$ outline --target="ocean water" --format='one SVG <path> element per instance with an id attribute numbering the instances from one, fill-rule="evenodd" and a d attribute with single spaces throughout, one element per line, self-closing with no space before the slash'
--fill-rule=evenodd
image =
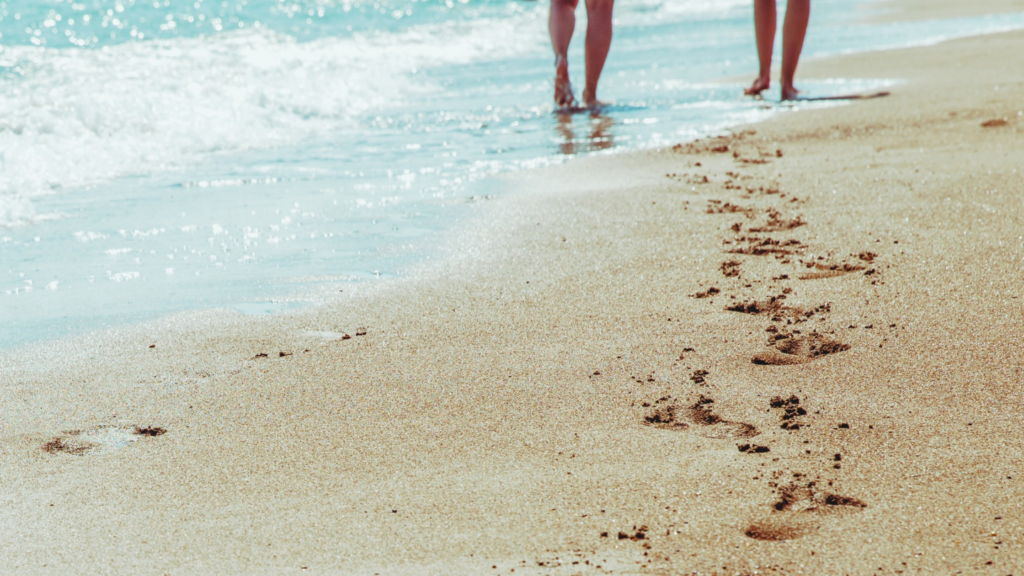
<path id="1" fill-rule="evenodd" d="M 599 114 L 553 115 L 547 3 L 513 0 L 0 0 L 0 349 L 190 309 L 231 306 L 243 313 L 269 313 L 316 299 L 350 284 L 392 276 L 431 256 L 438 233 L 458 225 L 475 203 L 504 193 L 493 174 L 559 162 L 576 155 L 610 153 L 684 141 L 792 109 L 742 97 L 740 84 L 722 84 L 720 78 L 755 73 L 750 0 L 623 0 L 616 6 L 615 37 L 598 96 L 613 103 Z M 861 19 L 879 8 L 861 0 L 816 0 L 804 57 L 933 43 L 955 37 L 1024 27 L 1023 15 L 879 25 Z M 829 95 L 889 86 L 897 79 L 834 80 L 798 84 L 813 95 Z M 581 82 L 585 10 L 581 5 L 570 59 L 573 79 Z"/>

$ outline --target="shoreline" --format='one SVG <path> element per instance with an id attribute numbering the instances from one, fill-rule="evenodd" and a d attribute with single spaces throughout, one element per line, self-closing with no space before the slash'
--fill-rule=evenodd
<path id="1" fill-rule="evenodd" d="M 728 136 L 670 149 L 592 158 L 509 177 L 526 191 L 493 204 L 504 215 L 488 227 L 464 230 L 466 251 L 441 264 L 437 278 L 389 284 L 384 290 L 271 321 L 211 322 L 204 333 L 159 333 L 112 350 L 85 350 L 78 359 L 53 356 L 39 371 L 4 370 L 7 525 L 28 517 L 67 544 L 59 551 L 23 532 L 8 531 L 5 564 L 36 572 L 47 561 L 87 572 L 98 559 L 157 572 L 196 569 L 252 573 L 302 569 L 331 573 L 620 573 L 779 569 L 791 573 L 861 572 L 908 562 L 917 570 L 981 569 L 989 560 L 1009 567 L 1021 561 L 1019 457 L 1007 449 L 1019 444 L 1020 324 L 1019 248 L 1010 237 L 1022 220 L 1013 186 L 1020 186 L 1019 151 L 1021 84 L 1009 81 L 1020 56 L 994 63 L 985 53 L 1020 54 L 1024 34 L 1017 32 L 903 50 L 838 57 L 801 65 L 801 76 L 903 70 L 908 81 L 891 98 L 778 117 Z M 782 329 L 795 342 L 796 325 L 851 347 L 785 367 L 750 363 Z M 119 449 L 63 430 L 133 429 L 137 426 L 167 430 Z M 49 454 L 38 448 L 59 439 L 83 454 Z M 738 451 L 743 444 L 770 447 L 770 453 Z M 723 310 L 754 302 L 753 315 Z M 808 414 L 785 402 L 796 395 Z"/>
<path id="2" fill-rule="evenodd" d="M 26 299 L 21 299 L 21 304 L 14 308 L 41 306 L 49 311 L 41 319 L 28 314 L 15 313 L 19 326 L 11 332 L 31 335 L 0 346 L 5 351 L 19 350 L 22 345 L 61 346 L 58 342 L 71 343 L 77 338 L 93 339 L 105 332 L 116 333 L 123 331 L 133 324 L 160 322 L 162 317 L 168 315 L 173 318 L 179 318 L 195 312 L 201 316 L 212 310 L 223 308 L 243 310 L 250 300 L 246 296 L 253 296 L 244 290 L 235 290 L 239 292 L 226 300 L 220 300 L 223 305 L 216 308 L 206 308 L 201 304 L 218 303 L 218 298 L 204 298 L 202 294 L 213 294 L 217 292 L 199 288 L 198 295 L 186 296 L 173 305 L 162 305 L 157 296 L 163 288 L 156 288 L 151 285 L 149 291 L 140 288 L 138 300 L 144 302 L 129 309 L 139 311 L 140 317 L 125 319 L 116 314 L 110 303 L 116 297 L 108 296 L 106 302 L 96 294 L 90 294 L 101 304 L 97 312 L 97 318 L 93 325 L 99 327 L 90 329 L 87 322 L 81 319 L 71 307 L 60 304 L 63 300 L 44 297 L 39 295 L 50 293 L 43 290 L 44 284 L 47 289 L 56 289 L 58 283 L 61 289 L 73 290 L 79 288 L 74 285 L 75 279 L 82 280 L 69 271 L 67 277 L 51 275 L 49 284 L 41 283 L 40 278 L 26 278 L 26 282 L 35 281 L 36 296 Z M 283 290 L 268 297 L 274 300 L 299 300 L 315 305 L 325 291 L 312 286 L 307 289 L 293 291 Z M 741 118 L 735 116 L 725 123 L 711 122 L 704 126 L 702 132 L 719 133 L 749 121 L 751 117 L 742 118 L 742 123 L 737 123 Z M 340 268 L 353 278 L 374 268 L 374 266 L 364 267 L 354 266 L 346 262 L 340 263 Z M 159 283 L 163 273 L 160 269 L 148 269 L 140 268 L 143 280 Z M 125 269 L 124 273 L 119 272 L 113 276 L 125 275 L 130 279 L 136 267 L 131 267 L 127 261 L 111 261 L 108 265 Z M 281 279 L 268 274 L 255 273 L 253 277 L 254 281 L 243 285 L 252 285 L 275 282 Z M 738 86 L 743 86 L 750 79 L 745 76 L 719 79 L 714 82 L 724 82 L 735 81 Z M 871 85 L 876 90 L 878 83 L 853 82 L 856 86 L 850 87 L 848 91 L 865 90 Z M 811 87 L 812 92 L 828 93 L 830 81 Z M 444 232 L 441 237 L 428 239 L 424 245 L 438 245 L 444 243 Z M 396 262 L 392 269 L 404 271 L 409 269 Z M 175 271 L 172 267 L 166 270 L 168 275 L 181 274 L 182 270 Z M 186 287 L 182 293 L 198 293 L 191 287 Z M 386 247 L 387 251 L 402 250 L 396 246 Z M 428 249 L 424 251 L 431 258 L 437 256 Z M 66 236 L 71 229 L 56 232 Z M 113 252 L 123 251 L 124 247 L 114 247 Z M 747 113 L 759 114 L 764 111 L 751 110 Z M 164 288 L 173 289 L 178 288 L 173 283 Z M 62 316 L 71 319 L 67 320 L 53 320 Z M 621 149 L 621 153 L 631 153 L 635 151 Z M 40 338 L 35 336 L 49 332 L 47 336 Z M 451 217 L 452 223 L 461 219 L 457 217 Z M 499 176 L 491 180 L 497 182 L 503 177 Z M 88 297 L 79 296 L 79 300 L 86 301 Z M 124 295 L 131 297 L 130 288 Z M 115 258 L 113 253 L 105 258 Z M 751 108 L 757 106 L 750 101 Z M 184 228 L 194 227 L 193 223 Z M 56 304 L 52 309 L 48 304 Z M 68 279 L 68 285 L 62 284 Z M 121 292 L 109 292 L 121 295 Z M 174 305 L 180 306 L 174 310 Z M 294 279 L 286 278 L 289 282 Z"/>

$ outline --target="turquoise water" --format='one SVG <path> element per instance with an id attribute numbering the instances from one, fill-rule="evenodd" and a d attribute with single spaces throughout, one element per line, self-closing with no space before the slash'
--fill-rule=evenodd
<path id="1" fill-rule="evenodd" d="M 244 1 L 0 0 L 0 348 L 190 309 L 228 306 L 247 313 L 274 311 L 361 282 L 397 275 L 432 254 L 437 233 L 457 225 L 477 200 L 503 193 L 490 175 L 552 163 L 580 154 L 605 153 L 675 143 L 778 113 L 779 107 L 741 97 L 740 86 L 716 83 L 722 76 L 752 75 L 756 69 L 749 0 L 641 0 L 616 6 L 616 34 L 599 95 L 614 103 L 599 115 L 561 116 L 551 113 L 551 56 L 546 33 L 547 4 L 521 1 L 363 0 Z M 879 26 L 859 23 L 868 12 L 864 1 L 816 1 L 806 48 L 807 57 L 929 43 L 954 37 L 1023 27 L 1022 15 Z M 857 82 L 840 79 L 800 85 L 815 96 L 887 86 L 891 81 Z M 574 80 L 582 74 L 583 7 L 570 56 Z"/>

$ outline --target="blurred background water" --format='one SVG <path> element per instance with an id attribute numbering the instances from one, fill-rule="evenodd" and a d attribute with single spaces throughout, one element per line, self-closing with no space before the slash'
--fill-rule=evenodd
<path id="1" fill-rule="evenodd" d="M 547 3 L 513 0 L 0 0 L 0 349 L 189 309 L 229 306 L 248 313 L 269 313 L 355 282 L 396 275 L 429 255 L 432 237 L 458 223 L 475 200 L 503 193 L 491 174 L 558 162 L 577 154 L 607 153 L 682 142 L 778 112 L 779 106 L 741 97 L 741 85 L 718 82 L 723 77 L 755 75 L 756 69 L 750 0 L 621 0 L 616 7 L 615 36 L 599 95 L 613 104 L 599 114 L 553 115 Z M 1023 16 L 890 24 L 866 24 L 863 18 L 882 9 L 863 0 L 816 0 L 805 57 L 932 43 L 954 37 L 1023 27 Z M 799 83 L 805 91 L 822 96 L 887 86 L 891 81 L 836 80 Z M 570 57 L 573 79 L 581 83 L 585 11 L 582 5 Z"/>

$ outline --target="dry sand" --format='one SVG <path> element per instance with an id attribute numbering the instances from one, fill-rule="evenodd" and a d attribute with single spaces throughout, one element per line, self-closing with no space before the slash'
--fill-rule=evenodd
<path id="1" fill-rule="evenodd" d="M 221 312 L 126 328 L 104 338 L 29 348 L 1 357 L 0 563 L 7 573 L 100 574 L 719 574 L 1020 573 L 1024 568 L 1024 349 L 1024 117 L 1024 32 L 806 63 L 800 76 L 907 78 L 888 98 L 793 114 L 730 136 L 656 152 L 587 159 L 515 177 L 520 191 L 480 205 L 480 224 L 452 241 L 461 250 L 415 279 L 366 288 L 316 310 L 261 321 Z"/>
<path id="2" fill-rule="evenodd" d="M 1024 11 L 1024 0 L 989 0 L 965 2 L 964 0 L 879 0 L 864 7 L 873 12 L 879 13 L 870 20 L 877 21 L 908 20 L 923 20 L 968 17 L 990 14 L 1001 14 Z"/>

